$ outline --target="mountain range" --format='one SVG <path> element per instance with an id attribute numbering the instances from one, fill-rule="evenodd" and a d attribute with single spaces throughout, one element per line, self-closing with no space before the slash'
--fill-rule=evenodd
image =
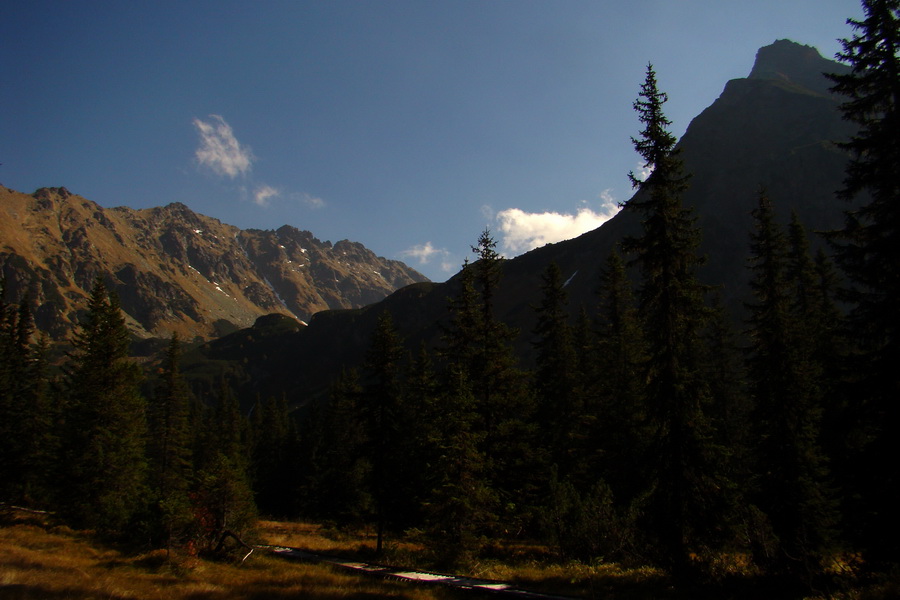
<path id="1" fill-rule="evenodd" d="M 773 202 L 779 221 L 786 225 L 793 211 L 808 230 L 814 247 L 825 244 L 815 233 L 841 227 L 844 212 L 851 207 L 838 198 L 848 157 L 834 142 L 848 139 L 855 127 L 841 118 L 838 99 L 829 93 L 830 82 L 822 74 L 847 72 L 844 65 L 822 58 L 816 49 L 783 39 L 759 50 L 750 76 L 727 82 L 719 98 L 692 121 L 678 145 L 691 181 L 683 203 L 692 208 L 703 235 L 700 251 L 707 259 L 699 274 L 702 281 L 717 288 L 739 331 L 743 323 L 745 302 L 749 299 L 749 251 L 752 212 L 763 189 Z M 401 289 L 376 304 L 352 311 L 324 311 L 316 314 L 303 331 L 286 331 L 273 320 L 204 345 L 190 358 L 197 370 L 204 361 L 244 362 L 253 374 L 247 381 L 254 394 L 303 390 L 297 402 L 323 394 L 342 368 L 361 365 L 379 314 L 388 310 L 409 348 L 440 346 L 441 324 L 448 320 L 448 299 L 456 294 L 460 284 L 457 276 L 442 284 L 421 283 Z M 515 346 L 524 366 L 531 364 L 535 309 L 540 297 L 541 275 L 552 262 L 562 270 L 573 318 L 583 306 L 590 312 L 596 306 L 600 272 L 608 254 L 624 237 L 640 233 L 642 216 L 627 205 L 605 225 L 574 239 L 545 246 L 503 262 L 503 274 L 495 298 L 496 316 L 520 331 Z M 479 232 L 472 232 L 473 244 Z"/>
<path id="2" fill-rule="evenodd" d="M 98 275 L 118 294 L 132 334 L 138 338 L 167 337 L 176 332 L 184 339 L 209 339 L 252 325 L 262 314 L 279 313 L 304 322 L 320 310 L 359 307 L 376 302 L 401 287 L 428 279 L 401 262 L 378 257 L 361 244 L 345 240 L 320 242 L 312 233 L 286 225 L 275 231 L 244 230 L 194 212 L 179 202 L 151 209 L 104 208 L 63 188 L 42 188 L 29 195 L 0 186 L 0 272 L 7 282 L 7 299 L 17 300 L 27 293 L 35 307 L 36 326 L 57 340 L 67 338 L 86 305 L 86 299 Z"/>
<path id="3" fill-rule="evenodd" d="M 173 330 L 202 342 L 187 354 L 185 374 L 208 379 L 217 371 L 238 371 L 244 396 L 289 394 L 296 405 L 323 393 L 343 368 L 361 365 L 378 316 L 388 310 L 409 348 L 438 346 L 449 299 L 459 290 L 458 276 L 442 284 L 432 283 L 402 263 L 379 258 L 359 244 L 319 242 L 311 234 L 286 226 L 276 231 L 243 230 L 194 213 L 179 203 L 146 210 L 105 209 L 62 188 L 41 189 L 29 196 L 0 187 L 0 266 L 17 294 L 27 289 L 36 305 L 39 326 L 60 338 L 77 318 L 93 278 L 104 274 L 118 291 L 133 331 L 141 337 L 162 336 Z M 683 200 L 694 212 L 703 235 L 700 251 L 707 259 L 699 274 L 702 281 L 718 288 L 738 328 L 749 293 L 748 260 L 751 213 L 762 189 L 770 197 L 783 224 L 793 211 L 810 232 L 838 229 L 849 206 L 837 198 L 848 157 L 834 142 L 849 139 L 855 126 L 842 119 L 838 99 L 830 94 L 824 73 L 846 73 L 847 67 L 821 57 L 816 49 L 783 39 L 759 50 L 749 76 L 727 82 L 719 98 L 692 121 L 678 145 L 691 181 Z M 640 233 L 642 216 L 628 204 L 615 217 L 597 229 L 572 240 L 551 244 L 503 262 L 503 274 L 494 303 L 497 316 L 520 332 L 515 345 L 524 366 L 531 362 L 535 307 L 540 297 L 541 274 L 554 262 L 563 273 L 572 314 L 596 307 L 600 271 L 609 253 L 624 237 Z M 814 245 L 824 245 L 818 236 L 811 235 Z"/>

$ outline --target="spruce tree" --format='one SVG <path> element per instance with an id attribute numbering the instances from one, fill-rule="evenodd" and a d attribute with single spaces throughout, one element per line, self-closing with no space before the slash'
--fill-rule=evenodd
<path id="1" fill-rule="evenodd" d="M 496 242 L 486 229 L 472 248 L 477 260 L 473 263 L 465 262 L 458 280 L 459 292 L 449 302 L 450 318 L 443 332 L 441 354 L 445 361 L 445 377 L 451 380 L 449 389 L 462 389 L 457 386 L 460 376 L 466 383 L 467 393 L 473 396 L 478 419 L 473 425 L 478 437 L 487 475 L 499 502 L 494 508 L 495 515 L 507 520 L 507 527 L 518 527 L 512 521 L 527 517 L 536 502 L 538 490 L 543 482 L 536 469 L 535 437 L 536 433 L 533 421 L 534 401 L 529 392 L 525 375 L 517 366 L 511 343 L 517 333 L 496 317 L 494 307 L 496 293 L 501 279 L 503 258 L 496 252 Z"/>
<path id="2" fill-rule="evenodd" d="M 577 453 L 581 459 L 581 466 L 578 470 L 578 478 L 582 481 L 593 481 L 595 475 L 587 461 L 588 445 L 591 432 L 595 430 L 599 411 L 599 399 L 598 385 L 601 380 L 600 367 L 597 363 L 597 341 L 594 329 L 594 322 L 586 309 L 583 305 L 578 313 L 572 329 L 573 348 L 576 359 L 574 367 L 575 391 L 577 401 L 583 408 L 583 414 L 577 419 L 574 435 L 579 448 Z"/>
<path id="3" fill-rule="evenodd" d="M 581 398 L 577 393 L 576 360 L 572 331 L 568 321 L 567 298 L 561 271 L 556 263 L 550 263 L 542 276 L 542 296 L 540 304 L 536 307 L 537 321 L 534 331 L 535 339 L 533 345 L 537 352 L 534 381 L 538 404 L 536 419 L 541 425 L 541 445 L 547 454 L 550 464 L 555 464 L 561 476 L 566 478 L 579 459 L 575 454 L 575 441 L 578 420 L 582 414 Z"/>
<path id="4" fill-rule="evenodd" d="M 524 396 L 524 378 L 515 365 L 516 360 L 512 352 L 511 344 L 517 332 L 497 318 L 494 309 L 495 298 L 502 275 L 502 264 L 504 260 L 496 251 L 496 242 L 487 228 L 479 237 L 477 245 L 471 248 L 477 260 L 471 267 L 473 271 L 473 285 L 477 295 L 476 306 L 477 321 L 472 350 L 474 354 L 468 375 L 473 387 L 488 437 L 487 443 L 491 444 L 502 428 L 502 421 L 516 410 L 515 404 L 520 404 Z"/>
<path id="5" fill-rule="evenodd" d="M 600 476 L 608 482 L 620 502 L 629 503 L 639 493 L 642 482 L 637 478 L 639 460 L 646 450 L 644 379 L 643 366 L 646 359 L 642 330 L 639 322 L 631 284 L 622 257 L 614 250 L 607 258 L 601 277 L 596 331 L 595 366 L 598 381 L 595 405 L 588 412 L 596 417 L 591 436 L 592 463 L 599 469 Z"/>
<path id="6" fill-rule="evenodd" d="M 655 538 L 660 560 L 680 579 L 692 572 L 690 555 L 713 542 L 722 524 L 721 450 L 714 442 L 706 409 L 711 396 L 702 369 L 702 335 L 708 311 L 704 304 L 705 287 L 698 282 L 695 273 L 702 260 L 697 252 L 700 236 L 691 210 L 682 205 L 682 196 L 689 183 L 672 134 L 667 129 L 670 123 L 661 110 L 668 97 L 657 88 L 656 75 L 651 64 L 634 107 L 644 128 L 638 138 L 633 138 L 634 146 L 652 172 L 644 182 L 631 173 L 631 182 L 641 190 L 625 207 L 643 215 L 643 234 L 626 240 L 625 248 L 633 254 L 643 276 L 639 292 L 639 310 L 647 346 L 645 369 L 648 423 L 653 434 L 647 462 L 650 467 L 646 504 L 648 533 Z"/>
<path id="7" fill-rule="evenodd" d="M 185 535 L 193 518 L 189 496 L 194 477 L 192 453 L 192 433 L 189 428 L 189 393 L 179 370 L 180 342 L 177 334 L 173 334 L 160 368 L 160 380 L 148 409 L 148 422 L 150 435 L 148 443 L 148 456 L 151 469 L 150 481 L 155 501 L 156 514 L 167 549 Z"/>
<path id="8" fill-rule="evenodd" d="M 861 423 L 858 438 L 865 440 L 856 455 L 856 486 L 863 500 L 853 511 L 864 516 L 860 525 L 864 542 L 877 558 L 900 561 L 900 515 L 895 507 L 900 504 L 900 474 L 894 457 L 900 454 L 900 404 L 897 400 L 900 382 L 900 311 L 896 310 L 900 302 L 900 179 L 897 174 L 900 155 L 900 4 L 897 0 L 862 0 L 863 20 L 847 20 L 855 32 L 851 38 L 842 40 L 843 49 L 836 57 L 851 67 L 850 73 L 830 76 L 835 84 L 832 90 L 846 97 L 841 107 L 845 118 L 859 126 L 858 132 L 842 146 L 852 154 L 841 194 L 846 199 L 860 198 L 865 204 L 846 213 L 844 228 L 833 236 L 838 261 L 851 284 L 845 295 L 851 306 L 849 323 L 859 359 L 852 367 L 858 377 L 853 386 Z"/>
<path id="9" fill-rule="evenodd" d="M 773 571 L 797 577 L 819 571 L 821 560 L 830 543 L 835 514 L 827 479 L 826 461 L 819 445 L 821 413 L 820 391 L 817 385 L 818 372 L 811 358 L 803 320 L 792 309 L 800 286 L 806 285 L 806 275 L 794 281 L 789 276 L 789 250 L 787 242 L 775 220 L 773 207 L 765 194 L 761 192 L 758 206 L 752 213 L 757 226 L 751 238 L 751 286 L 755 301 L 749 305 L 751 348 L 749 367 L 754 401 L 756 493 L 755 503 L 767 517 L 774 540 L 760 539 L 756 549 L 757 560 Z"/>
<path id="10" fill-rule="evenodd" d="M 318 401 L 312 403 L 304 412 L 303 418 L 298 421 L 298 449 L 294 459 L 297 471 L 297 480 L 296 503 L 299 515 L 306 518 L 316 517 L 318 508 L 317 500 L 322 486 L 322 476 L 324 472 L 325 434 L 325 410 L 322 402 Z"/>
<path id="11" fill-rule="evenodd" d="M 0 281 L 0 501 L 14 502 L 19 500 L 20 484 L 24 476 L 16 436 L 18 429 L 22 426 L 23 410 L 20 387 L 25 378 L 25 366 L 27 358 L 19 347 L 19 316 L 13 305 L 5 303 L 6 278 Z"/>
<path id="12" fill-rule="evenodd" d="M 65 481 L 60 498 L 60 510 L 78 526 L 94 528 L 105 534 L 119 534 L 145 506 L 146 478 L 146 404 L 138 389 L 141 373 L 136 364 L 129 359 L 129 334 L 116 296 L 108 291 L 102 278 L 95 281 L 89 300 L 87 312 L 72 340 L 73 349 L 66 370 L 66 386 L 68 393 L 67 423 L 62 459 L 65 466 Z"/>
<path id="13" fill-rule="evenodd" d="M 49 376 L 49 354 L 50 343 L 48 337 L 42 333 L 29 353 L 29 364 L 26 376 L 27 386 L 26 390 L 27 408 L 25 415 L 25 425 L 20 431 L 20 439 L 23 463 L 22 499 L 28 504 L 45 504 L 53 495 L 53 490 L 57 483 L 54 475 L 59 446 L 58 422 L 60 418 L 61 407 L 54 392 L 58 385 L 57 380 Z"/>
<path id="14" fill-rule="evenodd" d="M 53 428 L 55 409 L 50 405 L 46 357 L 48 344 L 44 335 L 35 346 L 32 340 L 34 328 L 28 297 L 23 298 L 17 307 L 5 302 L 5 282 L 0 280 L 0 501 L 21 504 L 37 504 L 46 506 L 55 438 Z"/>
<path id="15" fill-rule="evenodd" d="M 835 302 L 837 282 L 830 259 L 820 249 L 813 258 L 805 228 L 796 213 L 792 213 L 788 229 L 789 250 L 786 271 L 793 298 L 791 308 L 806 356 L 814 373 L 820 393 L 828 401 L 834 387 L 837 373 L 841 372 L 840 359 L 837 354 L 839 344 L 838 333 L 841 328 L 843 317 Z"/>
<path id="16" fill-rule="evenodd" d="M 312 500 L 315 515 L 344 524 L 361 524 L 371 517 L 373 503 L 368 484 L 371 476 L 371 461 L 366 452 L 367 434 L 365 423 L 361 414 L 361 398 L 363 391 L 357 371 L 352 369 L 343 372 L 332 386 L 328 403 L 322 410 L 322 439 L 318 464 L 319 472 L 314 475 L 316 484 L 316 498 Z"/>
<path id="17" fill-rule="evenodd" d="M 496 250 L 497 244 L 489 230 L 485 228 L 472 250 L 478 260 L 472 265 L 475 272 L 474 283 L 479 296 L 480 324 L 476 345 L 476 360 L 473 371 L 469 373 L 485 434 L 483 450 L 487 461 L 489 477 L 498 495 L 500 514 L 506 528 L 520 528 L 523 520 L 530 520 L 545 480 L 539 471 L 540 458 L 537 449 L 537 430 L 534 420 L 535 401 L 530 392 L 524 372 L 518 368 L 512 344 L 519 332 L 497 318 L 494 303 L 501 280 L 503 259 Z"/>
<path id="18" fill-rule="evenodd" d="M 394 496 L 399 489 L 398 467 L 405 458 L 399 454 L 401 432 L 398 430 L 401 395 L 401 371 L 400 364 L 403 354 L 403 347 L 389 312 L 385 311 L 379 316 L 366 359 L 366 366 L 371 382 L 363 388 L 364 403 L 362 407 L 368 435 L 368 452 L 372 465 L 371 483 L 370 488 L 374 500 L 377 526 L 376 554 L 382 554 L 386 522 L 397 500 Z"/>
<path id="19" fill-rule="evenodd" d="M 440 427 L 440 419 L 443 410 L 440 380 L 433 364 L 431 355 L 423 342 L 417 354 L 408 360 L 409 367 L 406 372 L 400 412 L 397 416 L 400 435 L 397 453 L 404 458 L 396 465 L 397 475 L 396 514 L 394 518 L 397 526 L 407 528 L 421 526 L 424 522 L 424 508 L 431 490 L 429 483 L 433 481 L 431 472 L 438 461 L 440 454 L 440 441 L 442 434 Z"/>
<path id="20" fill-rule="evenodd" d="M 477 425 L 479 420 L 475 399 L 465 373 L 458 365 L 452 363 L 444 373 L 444 396 L 440 400 L 440 410 L 436 416 L 435 463 L 429 473 L 429 490 L 424 505 L 427 529 L 444 555 L 444 559 L 452 563 L 466 558 L 475 550 L 478 535 L 483 532 L 493 518 L 492 510 L 496 497 L 488 482 L 485 455 L 481 449 L 485 433 Z"/>
<path id="21" fill-rule="evenodd" d="M 257 403 L 254 410 L 254 418 L 251 428 L 253 432 L 253 479 L 257 505 L 262 513 L 270 516 L 284 518 L 292 516 L 297 512 L 297 470 L 296 466 L 297 438 L 296 426 L 290 414 L 286 399 L 283 395 Z"/>
<path id="22" fill-rule="evenodd" d="M 474 372 L 479 358 L 478 340 L 482 329 L 482 315 L 478 308 L 478 299 L 475 287 L 474 270 L 467 258 L 463 263 L 457 284 L 459 289 L 455 296 L 448 298 L 449 321 L 442 327 L 441 346 L 438 353 L 446 364 L 466 373 Z"/>
<path id="23" fill-rule="evenodd" d="M 257 514 L 249 477 L 249 450 L 247 442 L 248 424 L 246 417 L 241 413 L 239 403 L 223 377 L 220 381 L 217 393 L 215 410 L 207 412 L 208 420 L 204 434 L 205 444 L 209 450 L 201 457 L 193 495 L 194 511 L 198 518 L 199 535 L 207 551 L 213 551 L 220 545 L 227 531 L 240 536 L 253 527 Z"/>
<path id="24" fill-rule="evenodd" d="M 723 304 L 720 293 L 714 293 L 712 304 L 712 311 L 706 335 L 707 340 L 706 377 L 709 382 L 711 398 L 710 416 L 713 420 L 716 441 L 726 452 L 727 479 L 733 484 L 734 503 L 739 503 L 749 484 L 750 454 L 752 431 L 750 424 L 751 402 L 747 387 L 747 376 L 742 353 L 737 341 L 737 335 L 733 330 L 732 321 Z"/>

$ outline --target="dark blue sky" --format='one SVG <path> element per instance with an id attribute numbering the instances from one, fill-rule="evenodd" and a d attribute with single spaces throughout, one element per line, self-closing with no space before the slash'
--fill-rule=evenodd
<path id="1" fill-rule="evenodd" d="M 679 136 L 695 116 L 718 97 L 727 80 L 748 75 L 758 48 L 785 37 L 815 47 L 829 59 L 840 47 L 835 39 L 852 35 L 844 20 L 862 14 L 856 0 L 636 0 L 628 2 L 565 0 L 421 1 L 368 0 L 229 2 L 177 1 L 54 2 L 6 0 L 0 10 L 0 184 L 28 193 L 43 186 L 63 186 L 105 206 L 150 207 L 176 201 L 238 227 L 276 228 L 286 223 L 312 232 L 321 239 L 359 241 L 384 257 L 402 259 L 437 281 L 454 274 L 485 225 L 493 229 L 507 256 L 596 227 L 631 192 L 626 173 L 639 167 L 629 139 L 640 129 L 632 107 L 648 62 L 654 63 L 661 88 L 670 94 L 666 112 Z"/>

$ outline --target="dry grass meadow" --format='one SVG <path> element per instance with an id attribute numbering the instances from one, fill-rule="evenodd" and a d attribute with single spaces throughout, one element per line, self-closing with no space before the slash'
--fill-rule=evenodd
<path id="1" fill-rule="evenodd" d="M 306 598 L 317 600 L 370 600 L 376 598 L 419 600 L 439 600 L 453 598 L 447 591 L 343 573 L 326 566 L 288 561 L 258 550 L 243 564 L 205 561 L 194 557 L 176 555 L 167 560 L 165 551 L 159 550 L 141 553 L 131 553 L 95 542 L 89 534 L 31 519 L 18 519 L 16 523 L 0 526 L 0 598 L 22 600 L 84 599 L 209 600 L 270 600 Z M 283 543 L 265 538 L 265 526 L 262 531 L 262 541 Z"/>
<path id="2" fill-rule="evenodd" d="M 325 565 L 291 561 L 258 549 L 242 564 L 236 561 L 211 561 L 175 552 L 168 558 L 164 550 L 137 551 L 100 543 L 88 532 L 76 531 L 40 516 L 16 514 L 0 520 L 0 600 L 108 599 L 187 600 L 281 600 L 302 598 L 316 600 L 372 600 L 378 598 L 418 600 L 478 599 L 468 592 L 362 576 Z M 513 582 L 520 588 L 573 597 L 610 600 L 674 600 L 689 597 L 676 594 L 663 572 L 650 568 L 606 564 L 559 563 L 545 546 L 505 543 L 485 547 L 479 558 L 455 566 L 455 574 Z M 255 543 L 299 548 L 323 554 L 373 561 L 375 541 L 371 531 L 347 532 L 312 524 L 260 521 Z M 428 569 L 439 568 L 440 561 L 412 536 L 405 542 L 390 541 L 378 562 L 388 565 Z M 751 585 L 737 571 L 735 583 L 689 596 L 730 600 L 783 597 L 770 587 Z M 892 577 L 864 590 L 832 590 L 813 599 L 886 600 L 900 591 L 899 579 Z M 746 566 L 731 558 L 723 569 L 745 570 Z"/>

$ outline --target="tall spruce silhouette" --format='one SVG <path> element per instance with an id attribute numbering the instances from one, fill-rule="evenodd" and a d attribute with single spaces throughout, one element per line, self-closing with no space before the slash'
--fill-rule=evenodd
<path id="1" fill-rule="evenodd" d="M 691 554 L 714 539 L 721 522 L 721 449 L 714 442 L 705 409 L 711 395 L 702 373 L 702 333 L 709 312 L 703 303 L 707 287 L 700 284 L 695 273 L 702 260 L 697 251 L 701 236 L 691 210 L 681 203 L 689 179 L 675 145 L 675 137 L 666 129 L 671 124 L 662 111 L 668 95 L 658 89 L 654 67 L 648 64 L 646 78 L 634 107 L 644 128 L 632 143 L 652 173 L 643 182 L 631 172 L 630 179 L 641 192 L 626 205 L 626 210 L 637 211 L 642 216 L 643 234 L 626 239 L 623 248 L 632 253 L 643 277 L 639 290 L 639 311 L 647 347 L 645 370 L 648 424 L 653 438 L 646 461 L 648 474 L 645 515 L 648 534 L 656 539 L 657 558 L 680 580 L 693 574 Z"/>
<path id="2" fill-rule="evenodd" d="M 756 495 L 754 501 L 767 517 L 775 540 L 757 547 L 756 558 L 768 570 L 796 577 L 818 572 L 831 540 L 836 512 L 827 482 L 826 462 L 820 448 L 821 396 L 818 386 L 818 371 L 811 362 L 812 344 L 804 327 L 806 317 L 794 310 L 795 303 L 803 296 L 796 291 L 807 277 L 795 269 L 791 278 L 789 244 L 775 220 L 773 207 L 767 196 L 761 192 L 757 208 L 752 213 L 757 225 L 752 235 L 750 263 L 754 301 L 748 304 L 750 345 L 749 369 L 754 402 Z"/>
<path id="3" fill-rule="evenodd" d="M 366 359 L 366 367 L 371 381 L 364 387 L 362 408 L 367 431 L 368 451 L 372 465 L 370 490 L 373 496 L 377 529 L 376 554 L 382 554 L 386 525 L 395 502 L 395 495 L 401 488 L 398 479 L 398 470 L 404 459 L 399 453 L 401 432 L 399 426 L 401 394 L 401 361 L 403 357 L 402 342 L 389 312 L 385 311 L 379 316 Z"/>
<path id="4" fill-rule="evenodd" d="M 148 409 L 148 421 L 150 436 L 148 442 L 148 457 L 151 470 L 151 485 L 154 496 L 156 513 L 167 550 L 185 533 L 194 518 L 190 504 L 189 493 L 193 484 L 192 432 L 189 426 L 189 392 L 179 370 L 180 342 L 176 333 L 172 335 L 160 371 L 161 379 Z"/>
<path id="5" fill-rule="evenodd" d="M 850 327 L 860 357 L 853 370 L 859 377 L 854 383 L 854 394 L 858 401 L 855 411 L 861 415 L 861 437 L 869 441 L 859 451 L 855 469 L 857 476 L 851 485 L 859 490 L 863 503 L 856 507 L 862 517 L 857 526 L 865 544 L 880 558 L 897 561 L 900 555 L 900 474 L 895 457 L 900 455 L 900 403 L 897 399 L 900 386 L 900 289 L 900 178 L 897 174 L 900 153 L 900 1 L 896 0 L 863 0 L 863 20 L 848 20 L 855 34 L 842 42 L 843 50 L 835 56 L 852 68 L 850 73 L 830 76 L 835 84 L 832 90 L 846 97 L 841 107 L 845 118 L 859 125 L 858 133 L 841 145 L 852 154 L 841 195 L 847 199 L 862 198 L 865 204 L 847 213 L 844 228 L 833 236 L 839 263 L 851 284 L 845 295 L 851 304 Z"/>

